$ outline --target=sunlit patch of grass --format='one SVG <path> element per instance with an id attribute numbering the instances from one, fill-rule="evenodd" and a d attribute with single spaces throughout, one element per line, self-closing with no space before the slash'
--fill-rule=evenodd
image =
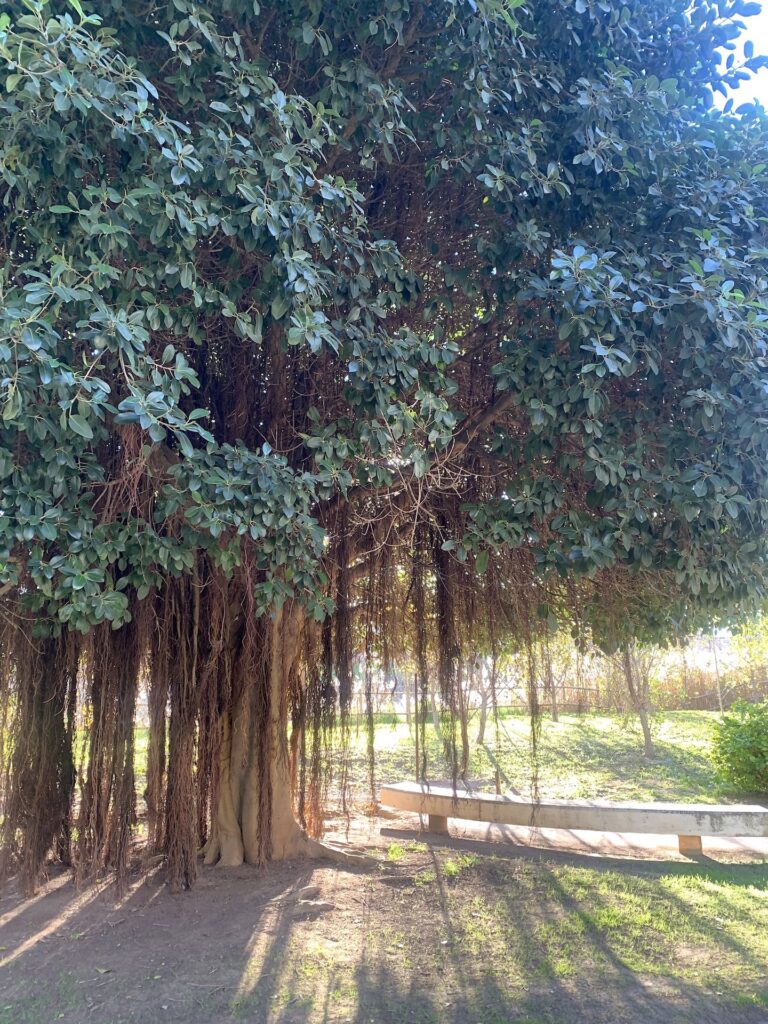
<path id="1" fill-rule="evenodd" d="M 479 859 L 477 856 L 468 854 L 459 854 L 454 858 L 450 858 L 443 861 L 441 866 L 444 877 L 451 880 L 457 879 L 463 871 L 475 865 Z"/>
<path id="2" fill-rule="evenodd" d="M 535 754 L 532 754 L 530 716 L 521 712 L 503 712 L 496 725 L 489 719 L 484 745 L 471 743 L 469 777 L 492 791 L 498 781 L 502 789 L 530 792 L 535 780 L 541 797 L 701 801 L 705 802 L 729 798 L 711 762 L 710 753 L 715 714 L 709 712 L 669 712 L 655 716 L 652 724 L 657 755 L 653 761 L 645 760 L 640 726 L 633 716 L 601 714 L 561 715 L 559 723 L 544 717 Z M 377 724 L 374 741 L 377 778 L 382 783 L 412 779 L 415 773 L 413 728 L 401 720 L 398 724 Z M 430 719 L 424 731 L 429 778 L 450 779 L 452 771 Z M 367 741 L 364 730 L 352 733 L 349 766 L 352 785 L 364 792 L 367 778 Z"/>
<path id="3" fill-rule="evenodd" d="M 391 842 L 388 847 L 386 858 L 389 862 L 398 863 L 405 859 L 407 855 L 407 850 L 403 845 L 397 842 Z"/>
<path id="4" fill-rule="evenodd" d="M 707 869 L 679 870 L 657 877 L 565 866 L 528 866 L 520 868 L 498 864 L 486 883 L 503 899 L 474 896 L 462 901 L 462 888 L 453 889 L 451 898 L 461 905 L 460 917 L 464 940 L 476 956 L 496 958 L 518 947 L 515 966 L 522 958 L 534 972 L 553 977 L 572 977 L 581 974 L 591 963 L 593 970 L 622 970 L 683 980 L 723 993 L 756 992 L 758 999 L 765 987 L 751 988 L 768 974 L 768 868 L 764 865 L 737 865 Z M 488 876 L 487 866 L 482 863 L 478 874 Z"/>
<path id="5" fill-rule="evenodd" d="M 556 986 L 603 986 L 606 991 L 623 991 L 631 979 L 652 979 L 684 986 L 687 993 L 704 1001 L 715 1000 L 725 1008 L 737 1005 L 762 1007 L 768 1003 L 768 865 L 709 866 L 681 865 L 661 874 L 644 874 L 567 865 L 513 861 L 500 857 L 471 857 L 439 849 L 434 854 L 436 870 L 429 866 L 416 873 L 409 893 L 396 897 L 408 911 L 397 918 L 397 929 L 376 928 L 366 938 L 370 962 L 384 963 L 407 990 L 408 978 L 439 976 L 447 988 L 460 986 L 472 1001 L 477 1020 L 491 1020 L 507 1006 L 505 1020 L 544 1020 L 557 1020 Z M 527 1018 L 523 1013 L 532 985 L 540 993 Z M 509 1011 L 516 1001 L 523 1003 L 517 1015 Z"/>

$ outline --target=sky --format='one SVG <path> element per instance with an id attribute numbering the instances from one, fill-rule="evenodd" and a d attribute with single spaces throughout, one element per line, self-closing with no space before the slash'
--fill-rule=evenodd
<path id="1" fill-rule="evenodd" d="M 738 43 L 736 52 L 738 61 L 743 41 L 751 39 L 754 44 L 755 54 L 768 54 L 768 0 L 762 0 L 762 10 L 760 14 L 744 19 L 747 28 L 742 40 Z M 753 76 L 734 93 L 734 105 L 737 106 L 741 103 L 756 100 L 760 101 L 768 109 L 768 67 Z"/>

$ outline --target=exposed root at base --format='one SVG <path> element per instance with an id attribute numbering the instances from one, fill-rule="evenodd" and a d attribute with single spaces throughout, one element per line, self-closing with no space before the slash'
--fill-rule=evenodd
<path id="1" fill-rule="evenodd" d="M 217 862 L 219 855 L 219 845 L 218 840 L 211 836 L 202 847 L 198 849 L 198 857 L 202 857 L 204 865 L 211 865 Z"/>
<path id="2" fill-rule="evenodd" d="M 328 859 L 334 862 L 350 867 L 358 866 L 371 867 L 380 863 L 377 859 L 369 855 L 360 853 L 341 850 L 305 836 L 303 836 L 296 856 L 305 856 L 311 859 Z"/>
<path id="3" fill-rule="evenodd" d="M 347 867 L 372 867 L 378 864 L 378 860 L 370 855 L 344 850 L 325 844 L 300 833 L 284 844 L 280 855 L 274 858 L 274 861 L 306 858 L 316 860 L 325 859 Z M 212 836 L 198 852 L 205 866 L 237 867 L 247 862 L 240 845 L 239 853 L 235 848 L 224 850 L 218 837 Z"/>

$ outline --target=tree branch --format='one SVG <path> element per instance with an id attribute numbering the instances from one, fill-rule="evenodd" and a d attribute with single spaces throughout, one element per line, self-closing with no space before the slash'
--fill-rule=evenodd
<path id="1" fill-rule="evenodd" d="M 512 391 L 506 391 L 501 393 L 491 405 L 477 411 L 467 418 L 458 434 L 452 452 L 453 456 L 461 454 L 476 437 L 490 426 L 494 420 L 513 405 L 517 394 Z"/>

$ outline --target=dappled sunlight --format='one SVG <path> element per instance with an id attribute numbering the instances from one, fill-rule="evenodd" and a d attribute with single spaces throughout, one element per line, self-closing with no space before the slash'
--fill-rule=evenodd
<path id="1" fill-rule="evenodd" d="M 6 967 L 33 949 L 40 943 L 52 937 L 74 918 L 92 903 L 98 899 L 106 889 L 110 888 L 110 883 L 102 886 L 93 885 L 83 891 L 74 893 L 66 906 L 44 923 L 39 926 L 31 934 L 0 960 L 0 968 Z"/>
<path id="2" fill-rule="evenodd" d="M 659 887 L 664 897 L 678 910 L 681 919 L 703 947 L 717 945 L 733 953 L 727 970 L 733 978 L 748 972 L 750 967 L 768 973 L 768 958 L 758 939 L 768 933 L 768 879 L 759 886 L 750 881 L 734 886 L 732 881 L 710 876 L 705 870 L 702 874 L 682 880 L 678 875 L 659 879 Z"/>
<path id="3" fill-rule="evenodd" d="M 43 885 L 38 893 L 31 897 L 21 898 L 19 903 L 11 910 L 4 913 L 0 916 L 0 929 L 22 914 L 27 912 L 34 906 L 72 881 L 69 873 L 62 873 L 57 877 L 48 881 Z"/>
<path id="4" fill-rule="evenodd" d="M 145 908 L 157 900 L 166 889 L 166 883 L 160 868 L 156 867 L 145 875 L 143 875 L 127 887 L 125 894 L 115 902 L 118 908 L 125 906 L 142 890 L 147 889 L 154 884 L 152 893 L 144 904 Z"/>
<path id="5" fill-rule="evenodd" d="M 20 929 L 29 933 L 22 940 L 17 940 L 10 951 L 0 959 L 0 967 L 7 967 L 41 943 L 56 935 L 92 904 L 101 900 L 107 903 L 111 912 L 126 908 L 141 890 L 147 889 L 160 873 L 160 868 L 155 868 L 149 872 L 138 876 L 126 889 L 122 896 L 116 896 L 112 879 L 99 883 L 93 883 L 82 889 L 76 889 L 70 873 L 63 872 L 46 883 L 36 895 L 21 900 L 16 907 L 0 916 L 0 948 L 5 949 L 4 932 L 14 922 L 14 933 Z M 160 882 L 144 905 L 150 905 L 165 888 L 164 880 Z M 32 919 L 27 923 L 23 916 L 27 915 Z"/>
<path id="6" fill-rule="evenodd" d="M 233 999 L 233 1004 L 238 1005 L 251 996 L 257 988 L 267 987 L 274 990 L 282 973 L 280 963 L 287 969 L 287 957 L 282 957 L 276 962 L 270 954 L 279 941 L 284 948 L 290 938 L 291 926 L 285 920 L 284 914 L 278 906 L 266 908 L 259 922 L 258 930 L 254 932 L 245 950 L 245 960 L 240 981 Z"/>
<path id="7" fill-rule="evenodd" d="M 362 956 L 367 932 L 368 898 L 355 876 L 321 867 L 304 877 L 300 887 L 291 886 L 264 906 L 245 947 L 245 958 L 236 990 L 229 1001 L 236 1013 L 258 1009 L 264 1021 L 280 1021 L 283 1013 L 290 1011 L 292 1020 L 305 1019 L 331 1020 L 340 1008 L 352 1011 L 358 995 L 354 977 L 355 965 Z"/>
<path id="8" fill-rule="evenodd" d="M 169 1020 L 197 1024 L 229 1018 L 266 1024 L 407 1023 L 427 1024 L 507 1024 L 511 1021 L 581 1019 L 667 1022 L 677 1006 L 682 1020 L 714 997 L 762 999 L 768 953 L 768 867 L 632 859 L 450 837 L 443 840 L 398 831 L 377 869 L 344 871 L 318 861 L 311 866 L 276 865 L 266 870 L 204 868 L 194 896 L 172 896 L 156 871 L 136 879 L 122 902 L 105 897 L 104 888 L 74 895 L 60 884 L 49 895 L 56 905 L 24 932 L 8 960 L 16 973 L 0 1014 L 1 1024 L 54 1019 L 62 984 L 72 1000 L 66 1024 L 112 1019 L 98 1011 L 110 987 L 130 984 L 131 1022 L 163 1020 L 168 1006 Z M 54 984 L 38 993 L 24 985 L 50 962 L 56 937 Z M 7 927 L 21 927 L 20 914 Z M 42 904 L 29 901 L 30 915 Z"/>

